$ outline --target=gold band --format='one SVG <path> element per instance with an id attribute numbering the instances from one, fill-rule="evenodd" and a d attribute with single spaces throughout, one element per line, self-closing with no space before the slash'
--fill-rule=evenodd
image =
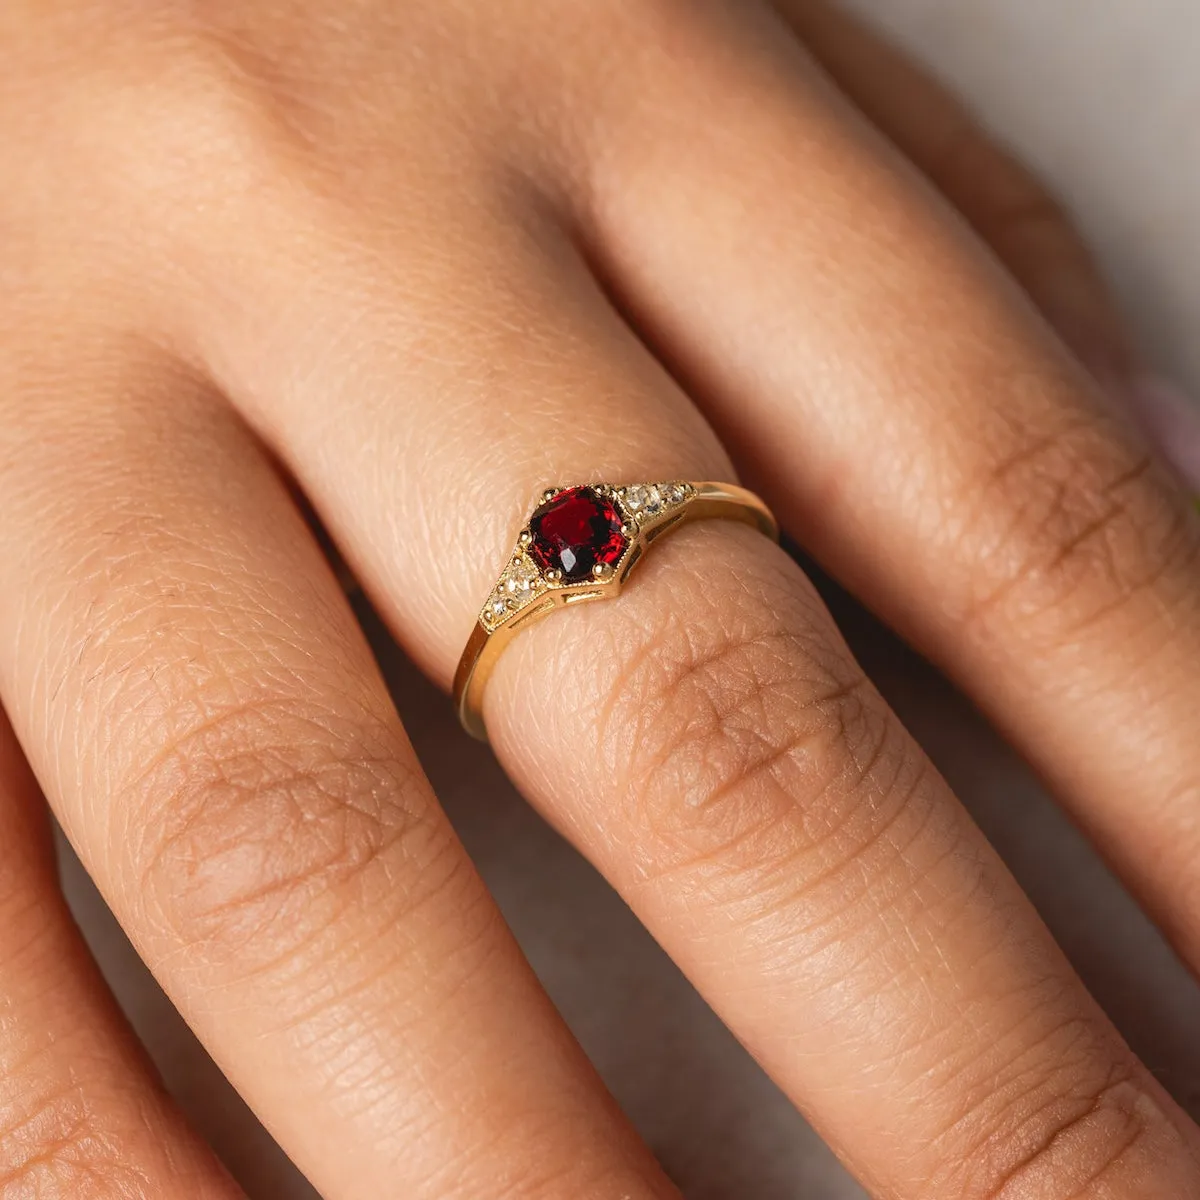
<path id="1" fill-rule="evenodd" d="M 516 633 L 560 608 L 571 604 L 614 597 L 647 548 L 655 539 L 685 524 L 706 519 L 730 519 L 751 525 L 778 541 L 779 529 L 771 512 L 755 494 L 733 484 L 673 481 L 619 486 L 595 484 L 548 489 L 518 537 L 517 544 L 478 619 L 461 658 L 454 681 L 454 698 L 462 725 L 476 738 L 487 738 L 481 710 L 484 690 L 500 654 Z"/>

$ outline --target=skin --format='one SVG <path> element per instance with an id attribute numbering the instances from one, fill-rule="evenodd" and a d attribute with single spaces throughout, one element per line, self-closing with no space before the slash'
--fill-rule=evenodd
<path id="1" fill-rule="evenodd" d="M 1185 496 L 1113 405 L 1134 365 L 1087 257 L 1033 181 L 975 133 L 941 91 L 839 16 L 812 4 L 617 2 L 570 6 L 425 3 L 144 3 L 10 3 L 0 14 L 0 224 L 6 246 L 0 329 L 0 696 L 42 791 L 134 943 L 212 1054 L 324 1197 L 647 1199 L 675 1195 L 540 990 L 425 781 L 336 579 L 292 498 L 300 488 L 409 654 L 443 686 L 529 502 L 548 482 L 740 477 L 763 493 L 793 535 L 960 682 L 1045 775 L 1194 967 L 1200 964 L 1194 715 L 1200 702 L 1200 531 Z M 711 521 L 656 547 L 621 599 L 551 619 L 518 638 L 497 667 L 484 709 L 496 752 L 532 802 L 585 851 L 874 1196 L 891 1200 L 1121 1200 L 1200 1197 L 1200 1134 L 1124 1044 L 1077 979 L 1003 865 L 855 663 L 803 573 L 779 548 L 737 525 Z M 157 1087 L 57 899 L 32 776 L 7 731 L 0 760 L 0 1196 L 222 1198 L 240 1194 Z"/>

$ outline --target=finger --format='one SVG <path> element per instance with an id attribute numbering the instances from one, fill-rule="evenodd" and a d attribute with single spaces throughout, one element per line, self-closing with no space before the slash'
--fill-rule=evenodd
<path id="1" fill-rule="evenodd" d="M 347 605 L 281 483 L 238 423 L 181 372 L 104 348 L 105 360 L 78 336 L 67 365 L 31 331 L 9 344 L 3 428 L 0 552 L 7 566 L 0 594 L 0 685 L 70 837 L 144 957 L 227 1074 L 326 1198 L 521 1196 L 663 1197 L 671 1189 L 613 1107 L 538 986 L 428 789 Z M 55 393 L 22 406 L 40 380 Z"/>
<path id="2" fill-rule="evenodd" d="M 819 0 L 770 0 L 846 94 L 942 192 L 992 248 L 1070 346 L 1113 392 L 1127 399 L 1134 365 L 1130 339 L 1095 260 L 1064 209 L 1028 169 L 997 143 L 954 96 L 913 61 L 837 4 Z"/>
<path id="3" fill-rule="evenodd" d="M 798 568 L 764 538 L 716 521 L 656 546 L 618 601 L 568 609 L 516 637 L 486 692 L 486 716 L 496 750 L 527 793 L 593 858 L 713 1004 L 876 1194 L 896 1200 L 1067 1194 L 1103 1177 L 1107 1200 L 1200 1192 L 1195 1133 L 1136 1061 L 1071 972 L 1010 877 L 851 659 Z M 226 387 L 287 460 L 407 646 L 445 683 L 532 498 L 549 482 L 727 476 L 731 468 L 700 417 L 608 305 L 568 243 L 505 195 L 493 205 L 439 194 L 400 266 L 383 250 L 396 236 L 394 210 L 361 197 L 329 226 L 276 212 L 245 239 L 235 305 L 207 313 L 200 335 Z M 278 249 L 297 238 L 301 219 L 310 251 L 304 288 Z M 255 328 L 250 313 L 276 314 Z"/>
<path id="4" fill-rule="evenodd" d="M 210 1151 L 191 1131 L 170 1101 L 113 1001 L 70 918 L 57 884 L 53 847 L 43 804 L 6 721 L 0 716 L 0 1195 L 105 1198 L 158 1195 L 166 1200 L 231 1200 L 241 1194 Z"/>
<path id="5" fill-rule="evenodd" d="M 662 73 L 656 113 L 686 114 L 717 88 L 747 97 L 742 107 L 683 138 L 672 118 L 607 141 L 593 195 L 594 251 L 648 332 L 684 377 L 702 384 L 708 412 L 774 501 L 787 525 L 834 573 L 967 688 L 1051 783 L 1193 964 L 1200 967 L 1200 833 L 1192 816 L 1200 771 L 1192 730 L 1200 699 L 1200 535 L 1185 502 L 1122 423 L 1104 414 L 1085 378 L 924 188 L 815 77 L 800 48 L 770 33 L 769 23 L 755 34 L 732 24 L 729 38 L 696 37 L 697 69 Z M 737 240 L 713 236 L 734 224 Z M 756 220 L 739 219 L 754 203 Z"/>
<path id="6" fill-rule="evenodd" d="M 1135 418 L 1183 480 L 1200 490 L 1200 408 L 1177 386 L 1139 368 L 1131 338 L 1093 255 L 1064 209 L 1034 174 L 994 140 L 954 96 L 905 55 L 838 5 L 821 0 L 771 0 L 843 91 L 942 192 L 997 255 L 1070 347 L 1101 382 L 1109 398 Z"/>

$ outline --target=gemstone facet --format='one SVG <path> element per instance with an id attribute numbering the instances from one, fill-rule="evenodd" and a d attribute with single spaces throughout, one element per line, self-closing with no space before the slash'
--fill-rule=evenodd
<path id="1" fill-rule="evenodd" d="M 543 572 L 559 571 L 564 583 L 575 583 L 592 578 L 596 566 L 616 566 L 627 548 L 628 540 L 622 531 L 622 517 L 612 500 L 590 486 L 565 489 L 539 507 L 530 519 L 529 528 L 532 538 L 528 552 Z"/>

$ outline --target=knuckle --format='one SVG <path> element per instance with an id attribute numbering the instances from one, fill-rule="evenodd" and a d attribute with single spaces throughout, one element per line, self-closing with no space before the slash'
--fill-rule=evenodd
<path id="1" fill-rule="evenodd" d="M 143 216 L 162 237 L 169 237 L 203 215 L 205 222 L 279 203 L 285 181 L 296 177 L 295 165 L 303 159 L 304 138 L 286 106 L 284 89 L 271 84 L 269 67 L 253 51 L 196 18 L 120 2 L 96 13 L 60 45 L 56 22 L 48 22 L 17 78 L 18 83 L 34 82 L 46 93 L 57 97 L 14 126 L 39 145 L 38 161 L 52 154 L 62 174 L 75 173 L 89 180 L 90 215 L 100 211 L 129 221 Z M 175 201 L 168 220 L 164 219 L 164 200 Z M 85 29 L 97 36 L 85 42 Z"/>
<path id="2" fill-rule="evenodd" d="M 149 917 L 175 940 L 214 953 L 262 956 L 288 956 L 306 941 L 318 938 L 348 905 L 419 904 L 429 891 L 444 884 L 456 861 L 452 839 L 412 768 L 400 758 L 390 730 L 368 728 L 357 718 L 349 729 L 325 712 L 290 702 L 231 707 L 172 735 L 121 790 L 129 809 L 141 815 L 143 832 L 132 852 L 140 874 L 140 902 Z"/>
<path id="3" fill-rule="evenodd" d="M 967 628 L 986 640 L 1010 634 L 1015 623 L 1025 632 L 1057 639 L 1071 635 L 1149 594 L 1174 575 L 1185 576 L 1200 556 L 1200 544 L 1188 513 L 1153 459 L 1098 420 L 1083 418 L 1050 431 L 1008 431 L 1008 450 L 984 473 L 975 512 L 963 535 L 972 547 L 973 579 L 963 617 Z"/>
<path id="4" fill-rule="evenodd" d="M 1032 243 L 1043 252 L 1056 243 L 1072 249 L 1077 243 L 1072 219 L 1065 205 L 1026 167 L 990 140 L 969 111 L 956 101 L 950 100 L 940 141 L 932 153 L 932 174 L 948 182 L 967 199 L 973 220 L 990 242 L 1014 250 L 1022 242 Z"/>
<path id="5" fill-rule="evenodd" d="M 1013 178 L 1007 195 L 994 201 L 990 210 L 986 210 L 979 223 L 992 245 L 1005 250 L 1013 262 L 1041 253 L 1044 261 L 1060 263 L 1067 257 L 1078 258 L 1083 252 L 1083 245 L 1078 239 L 1066 209 L 1058 199 L 1028 179 Z"/>
<path id="6" fill-rule="evenodd" d="M 211 38 L 187 32 L 169 50 L 147 57 L 158 69 L 148 69 L 133 90 L 145 97 L 136 120 L 119 111 L 112 122 L 114 137 L 134 135 L 134 146 L 144 170 L 152 170 L 155 193 L 188 198 L 189 206 L 181 216 L 203 205 L 209 220 L 226 212 L 239 220 L 249 210 L 280 201 L 286 181 L 295 176 L 302 142 L 269 89 L 238 61 L 234 53 Z M 114 154 L 114 162 L 121 168 L 125 155 Z"/>
<path id="7" fill-rule="evenodd" d="M 792 591 L 756 607 L 762 618 L 730 625 L 727 608 L 686 626 L 672 622 L 655 634 L 621 672 L 605 715 L 606 736 L 626 747 L 618 789 L 634 826 L 648 833 L 645 871 L 656 875 L 702 867 L 711 887 L 743 891 L 750 874 L 764 906 L 794 898 L 798 881 L 842 874 L 851 864 L 882 869 L 888 839 L 900 817 L 915 811 L 923 768 L 893 714 L 849 657 L 840 651 L 826 619 Z"/>
<path id="8" fill-rule="evenodd" d="M 33 1101 L 25 1097 L 19 1107 L 0 1105 L 0 1199 L 17 1200 L 22 1197 L 69 1196 L 86 1200 L 93 1197 L 146 1196 L 145 1181 L 140 1172 L 126 1157 L 121 1139 L 105 1130 L 97 1119 L 93 1104 L 78 1086 L 55 1092 L 41 1092 Z"/>
<path id="9" fill-rule="evenodd" d="M 1061 1081 L 1039 1081 L 1023 1098 L 1023 1109 L 1035 1114 L 1014 1129 L 983 1144 L 951 1168 L 948 1176 L 939 1182 L 948 1194 L 962 1195 L 970 1200 L 1013 1200 L 1030 1195 L 1065 1198 L 1108 1195 L 1111 1185 L 1120 1191 L 1120 1177 L 1145 1178 L 1146 1169 L 1162 1149 L 1162 1127 L 1166 1125 L 1165 1115 L 1146 1089 L 1137 1082 L 1132 1069 L 1120 1069 L 1088 1086 L 1062 1089 Z"/>

